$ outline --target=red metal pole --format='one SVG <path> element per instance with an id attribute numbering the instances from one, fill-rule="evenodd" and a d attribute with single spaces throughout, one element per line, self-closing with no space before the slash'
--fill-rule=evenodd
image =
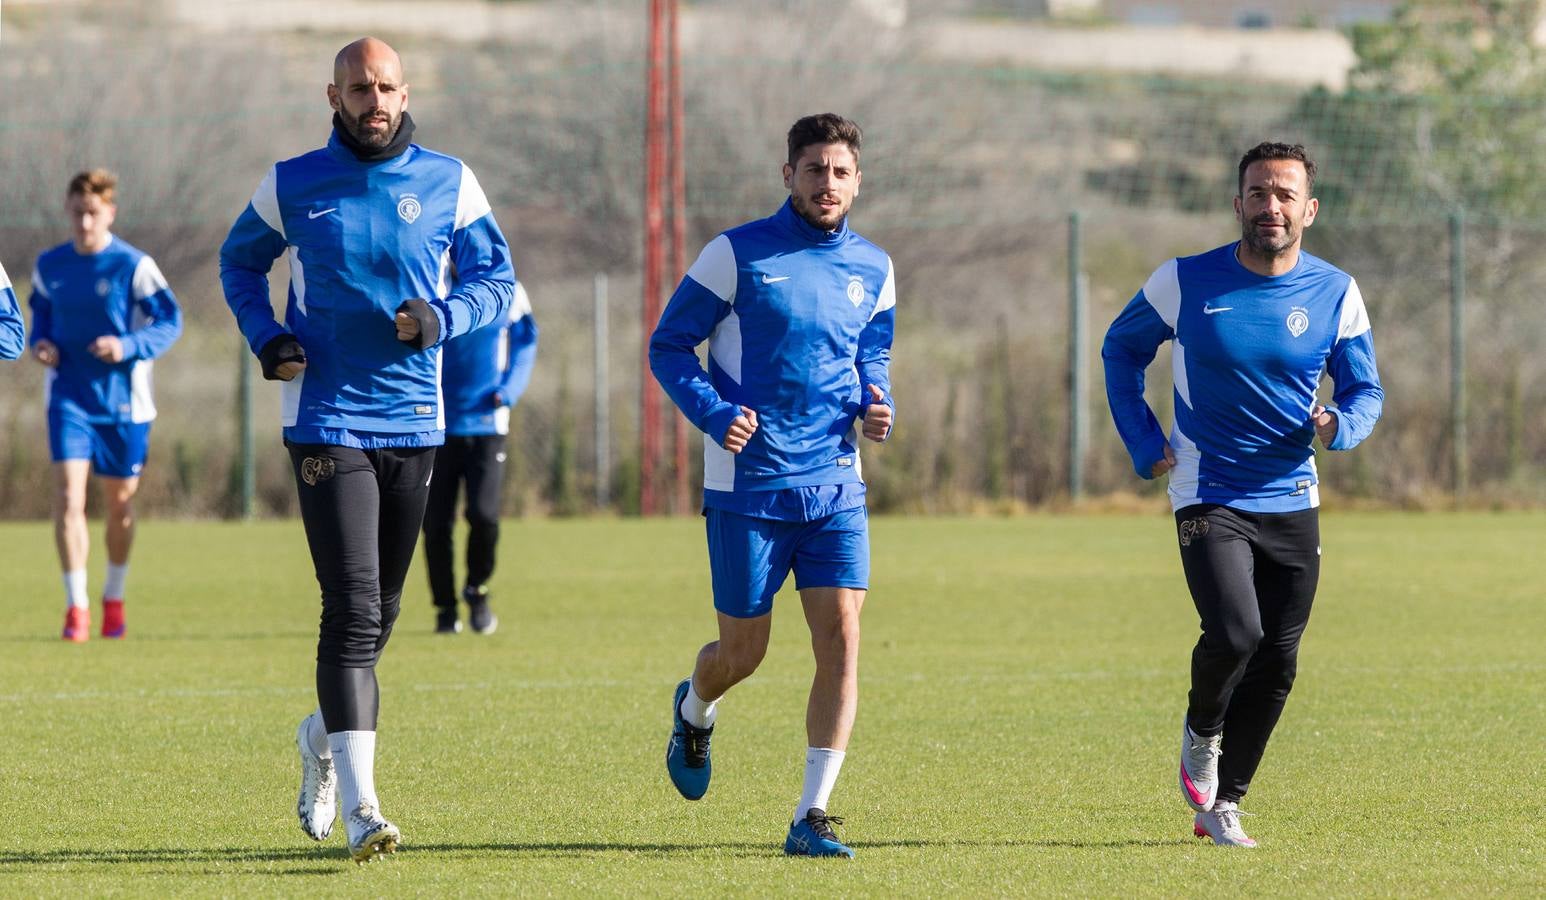
<path id="1" fill-rule="evenodd" d="M 660 402 L 648 361 L 648 339 L 659 319 L 662 272 L 662 230 L 663 131 L 665 123 L 663 66 L 664 46 L 664 0 L 650 0 L 647 62 L 646 133 L 645 236 L 642 317 L 643 346 L 641 355 L 640 502 L 641 515 L 649 516 L 658 513 L 656 464 L 660 453 Z"/>
<path id="2" fill-rule="evenodd" d="M 670 130 L 671 284 L 679 284 L 685 273 L 685 199 L 684 100 L 682 93 L 680 71 L 679 10 L 680 0 L 666 0 L 668 13 Z M 676 414 L 674 422 L 675 495 L 674 510 L 678 515 L 690 512 L 690 485 L 688 460 L 689 434 L 685 417 Z"/>

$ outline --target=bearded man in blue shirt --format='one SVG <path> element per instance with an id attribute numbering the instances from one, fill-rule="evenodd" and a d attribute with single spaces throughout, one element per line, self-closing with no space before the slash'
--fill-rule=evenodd
<path id="1" fill-rule="evenodd" d="M 335 116 L 328 146 L 272 167 L 221 248 L 221 277 L 228 304 L 267 378 L 281 381 L 283 433 L 296 477 L 300 509 L 321 593 L 322 611 L 316 666 L 318 710 L 301 721 L 296 737 L 302 772 L 297 812 L 303 830 L 316 841 L 329 837 L 336 815 L 344 817 L 350 854 L 359 863 L 396 849 L 400 829 L 382 816 L 373 778 L 379 693 L 375 668 L 393 628 L 424 513 L 436 447 L 443 443 L 446 417 L 440 387 L 440 347 L 446 340 L 474 331 L 507 313 L 516 282 L 508 247 L 479 183 L 465 163 L 409 142 L 414 131 L 400 57 L 389 45 L 366 37 L 339 51 L 327 95 Z M 290 291 L 283 326 L 274 320 L 266 273 L 280 254 L 289 259 Z"/>
<path id="2" fill-rule="evenodd" d="M 1315 165 L 1300 145 L 1262 142 L 1240 160 L 1234 210 L 1243 232 L 1240 240 L 1197 256 L 1169 260 L 1157 270 L 1109 328 L 1103 349 L 1109 406 L 1139 477 L 1167 475 L 1183 569 L 1203 630 L 1192 654 L 1191 689 L 1183 729 L 1178 781 L 1184 801 L 1195 811 L 1193 833 L 1223 847 L 1255 847 L 1241 826 L 1239 809 L 1296 677 L 1298 648 L 1317 588 L 1321 556 L 1318 525 L 1319 494 L 1313 440 L 1333 451 L 1352 449 L 1371 433 L 1383 403 L 1367 311 L 1358 285 L 1348 274 L 1300 249 L 1303 233 L 1316 218 Z M 1175 419 L 1168 440 L 1144 399 L 1144 371 L 1164 342 L 1172 342 Z M 1334 381 L 1333 406 L 1324 407 L 1315 399 L 1323 373 Z"/>
<path id="3" fill-rule="evenodd" d="M 648 352 L 653 373 L 686 417 L 706 435 L 704 511 L 719 639 L 701 648 L 692 675 L 676 686 L 666 767 L 675 787 L 690 801 L 704 796 L 711 776 L 710 743 L 720 697 L 756 670 L 768 648 L 773 597 L 792 570 L 812 639 L 817 669 L 809 697 L 804 788 L 783 848 L 792 856 L 853 857 L 831 828 L 842 821 L 826 813 L 855 719 L 860 617 L 869 578 L 868 527 L 857 434 L 878 442 L 889 436 L 893 414 L 889 370 L 895 311 L 894 273 L 886 253 L 848 228 L 847 217 L 860 186 L 861 129 L 840 115 L 820 114 L 799 119 L 787 134 L 788 156 L 781 172 L 790 197 L 775 215 L 725 232 L 709 243 L 676 290 L 651 338 Z M 709 341 L 708 371 L 699 364 L 694 348 Z"/>

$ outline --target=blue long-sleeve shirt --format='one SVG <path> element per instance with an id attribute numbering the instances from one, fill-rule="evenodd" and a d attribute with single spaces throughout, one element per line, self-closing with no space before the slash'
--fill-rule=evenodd
<path id="1" fill-rule="evenodd" d="M 459 160 L 412 144 L 399 156 L 370 163 L 357 159 L 333 134 L 325 148 L 276 164 L 262 181 L 221 248 L 221 278 L 228 304 L 254 353 L 279 334 L 293 333 L 306 353 L 307 369 L 282 386 L 282 420 L 286 440 L 366 448 L 442 444 L 447 416 L 440 390 L 440 349 L 444 342 L 482 327 L 506 314 L 514 294 L 515 276 L 507 243 L 471 170 Z M 421 351 L 397 339 L 393 316 L 400 303 L 412 297 L 427 300 L 441 327 L 435 345 Z M 278 256 L 288 255 L 290 284 L 283 325 L 276 323 L 269 297 L 267 273 Z"/>
<path id="2" fill-rule="evenodd" d="M 1369 435 L 1381 413 L 1383 400 L 1367 311 L 1355 280 L 1330 264 L 1303 251 L 1293 270 L 1273 278 L 1252 273 L 1237 260 L 1235 243 L 1196 256 L 1170 260 L 1157 269 L 1109 328 L 1102 351 L 1108 399 L 1114 420 L 1139 476 L 1149 478 L 1167 440 L 1143 396 L 1146 369 L 1161 344 L 1171 340 L 1175 415 L 1169 439 L 1177 460 L 1169 476 L 1169 493 L 1174 509 L 1198 503 L 1218 503 L 1251 512 L 1286 512 L 1319 506 L 1310 414 L 1323 372 L 1334 381 L 1332 412 L 1339 426 L 1328 450 L 1349 450 Z"/>
<path id="3" fill-rule="evenodd" d="M 705 433 L 705 506 L 745 511 L 748 503 L 765 506 L 767 498 L 747 499 L 751 493 L 862 483 L 857 427 L 870 398 L 867 386 L 877 386 L 891 406 L 889 367 L 896 303 L 893 267 L 887 253 L 843 225 L 826 233 L 806 223 L 787 201 L 775 215 L 726 231 L 708 244 L 672 296 L 648 344 L 651 371 L 690 422 Z M 756 411 L 759 427 L 738 455 L 720 446 L 742 405 Z M 707 370 L 700 364 L 694 348 L 709 341 Z M 863 497 L 856 491 L 828 492 L 835 495 Z"/>
<path id="4" fill-rule="evenodd" d="M 518 280 L 513 301 L 506 318 L 446 342 L 442 351 L 442 374 L 447 417 L 446 434 L 458 436 L 508 435 L 511 408 L 516 405 L 529 383 L 537 354 L 538 330 L 524 286 Z"/>
<path id="5" fill-rule="evenodd" d="M 107 246 L 95 253 L 81 255 L 69 241 L 44 252 L 36 261 L 29 304 L 33 316 L 29 345 L 46 339 L 58 348 L 58 364 L 47 375 L 49 411 L 67 411 L 97 425 L 152 422 L 156 415 L 152 394 L 152 360 L 166 352 L 182 333 L 182 316 L 174 295 L 152 257 L 111 234 Z M 100 336 L 116 336 L 122 341 L 123 359 L 116 363 L 102 362 L 87 349 Z"/>
<path id="6" fill-rule="evenodd" d="M 25 334 L 24 325 L 17 300 L 12 285 L 4 268 L 0 265 L 0 359 L 15 359 L 20 356 L 25 346 Z"/>

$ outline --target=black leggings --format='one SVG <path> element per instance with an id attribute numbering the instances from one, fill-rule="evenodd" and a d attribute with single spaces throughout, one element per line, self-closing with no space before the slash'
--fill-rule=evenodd
<path id="1" fill-rule="evenodd" d="M 441 609 L 454 609 L 457 603 L 453 565 L 454 552 L 453 535 L 458 494 L 464 481 L 466 486 L 465 517 L 470 527 L 466 555 L 467 585 L 478 586 L 485 584 L 493 574 L 498 537 L 506 438 L 501 435 L 476 436 L 449 436 L 436 455 L 435 473 L 423 522 L 426 566 L 433 604 Z"/>
<path id="2" fill-rule="evenodd" d="M 1199 735 L 1224 735 L 1217 799 L 1237 802 L 1245 795 L 1295 679 L 1299 644 L 1310 614 L 1319 576 L 1320 554 L 1317 509 L 1271 514 L 1250 513 L 1205 503 L 1176 511 L 1181 560 L 1203 632 L 1193 651 L 1187 723 Z"/>
<path id="3" fill-rule="evenodd" d="M 337 446 L 290 444 L 289 448 L 297 480 L 300 508 L 322 598 L 316 674 L 319 704 L 327 731 L 375 730 L 379 699 L 374 667 L 388 640 L 399 611 L 403 584 L 411 561 L 425 505 L 436 448 L 408 448 L 365 451 Z"/>

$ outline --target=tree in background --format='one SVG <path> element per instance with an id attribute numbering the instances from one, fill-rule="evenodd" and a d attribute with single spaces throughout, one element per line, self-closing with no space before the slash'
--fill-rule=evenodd
<path id="1" fill-rule="evenodd" d="M 1546 58 L 1535 37 L 1543 15 L 1540 0 L 1408 0 L 1387 23 L 1364 23 L 1351 31 L 1358 62 L 1343 93 L 1316 90 L 1303 97 L 1292 118 L 1306 124 L 1324 173 L 1317 190 L 1326 209 L 1320 238 L 1336 247 L 1339 262 L 1360 276 L 1376 324 L 1400 320 L 1430 332 L 1448 332 L 1448 219 L 1462 213 L 1467 224 L 1468 333 L 1473 347 L 1485 342 L 1487 354 L 1471 353 L 1467 377 L 1474 402 L 1468 416 L 1473 473 L 1480 479 L 1514 483 L 1522 474 L 1526 445 L 1538 445 L 1540 424 L 1527 421 L 1521 398 L 1539 387 L 1546 372 L 1534 350 L 1546 336 L 1537 300 L 1546 271 L 1539 245 L 1546 229 Z M 1393 413 L 1419 416 L 1427 423 L 1418 433 L 1434 436 L 1434 462 L 1448 457 L 1443 359 L 1401 360 L 1403 346 L 1380 345 L 1381 354 L 1411 391 L 1403 401 L 1398 382 Z"/>

